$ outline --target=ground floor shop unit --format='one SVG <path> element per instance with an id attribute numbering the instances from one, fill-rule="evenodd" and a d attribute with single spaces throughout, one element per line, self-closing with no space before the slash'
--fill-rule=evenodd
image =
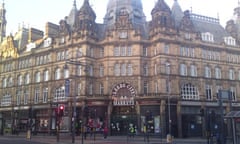
<path id="1" fill-rule="evenodd" d="M 221 127 L 220 120 L 219 122 L 221 112 L 217 103 L 204 103 L 195 101 L 179 101 L 172 99 L 168 104 L 168 100 L 164 99 L 147 99 L 139 98 L 127 104 L 123 102 L 118 104 L 114 103 L 114 100 L 86 100 L 83 102 L 77 102 L 75 107 L 72 102 L 51 103 L 51 104 L 27 106 L 23 107 L 1 108 L 0 117 L 0 130 L 1 134 L 21 132 L 26 132 L 29 128 L 34 134 L 41 133 L 55 134 L 58 120 L 59 120 L 60 131 L 70 133 L 73 129 L 73 117 L 74 109 L 76 110 L 75 127 L 76 133 L 80 133 L 83 127 L 87 127 L 83 130 L 91 132 L 102 132 L 104 127 L 107 126 L 111 135 L 126 135 L 130 132 L 130 128 L 134 128 L 134 134 L 142 134 L 147 131 L 149 133 L 159 136 L 166 137 L 166 135 L 170 133 L 175 137 L 205 137 L 208 130 L 208 125 L 209 120 L 207 119 L 206 112 L 215 112 L 216 120 L 210 126 L 212 130 L 217 132 Z M 58 105 L 64 105 L 65 107 L 63 116 L 58 119 L 56 112 Z M 228 109 L 228 105 L 224 103 L 224 113 L 226 113 Z M 205 109 L 205 113 L 203 116 L 200 110 Z M 228 126 L 227 121 L 224 121 L 226 126 Z M 233 106 L 236 110 L 238 108 Z"/>

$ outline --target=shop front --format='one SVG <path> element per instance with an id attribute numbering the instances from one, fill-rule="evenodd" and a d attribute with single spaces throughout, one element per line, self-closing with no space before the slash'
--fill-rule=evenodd
<path id="1" fill-rule="evenodd" d="M 0 135 L 3 135 L 3 116 L 1 112 L 0 115 Z"/>
<path id="2" fill-rule="evenodd" d="M 140 122 L 141 132 L 144 132 L 144 127 L 145 125 L 149 133 L 161 136 L 163 129 L 162 130 L 163 125 L 161 121 L 160 110 L 160 103 L 159 103 L 156 101 L 146 101 L 143 103 L 142 101 L 141 104 L 144 104 L 149 103 L 149 105 L 144 105 L 140 106 L 140 114 L 141 112 L 140 118 Z"/>
<path id="3" fill-rule="evenodd" d="M 139 126 L 138 121 L 138 116 L 136 104 L 135 99 L 136 95 L 136 91 L 134 87 L 131 85 L 127 83 L 122 83 L 115 85 L 115 86 L 112 90 L 112 101 L 111 114 L 110 131 L 111 135 L 126 135 L 129 133 L 129 129 L 134 129 L 134 133 L 137 133 L 138 131 Z"/>
<path id="4" fill-rule="evenodd" d="M 182 120 L 182 137 L 202 137 L 203 133 L 203 127 L 204 119 L 200 114 L 200 107 L 196 106 L 183 106 L 182 109 L 181 122 Z"/>
<path id="5" fill-rule="evenodd" d="M 110 128 L 112 136 L 113 135 L 127 135 L 129 132 L 129 128 L 133 127 L 135 130 L 136 133 L 138 128 L 137 114 L 134 105 L 130 106 L 114 106 L 113 108 L 113 112 L 112 112 Z"/>

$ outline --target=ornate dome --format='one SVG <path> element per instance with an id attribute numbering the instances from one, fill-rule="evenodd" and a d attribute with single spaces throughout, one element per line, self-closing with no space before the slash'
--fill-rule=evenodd
<path id="1" fill-rule="evenodd" d="M 129 16 L 129 20 L 130 18 L 134 27 L 134 24 L 140 24 L 145 22 L 146 21 L 145 16 L 144 14 L 141 0 L 109 0 L 107 8 L 107 12 L 105 16 L 104 23 L 108 25 L 113 25 L 116 21 L 119 15 L 119 14 L 123 13 L 127 13 Z"/>

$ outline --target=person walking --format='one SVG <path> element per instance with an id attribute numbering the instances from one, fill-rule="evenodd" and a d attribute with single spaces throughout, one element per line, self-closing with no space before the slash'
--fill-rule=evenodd
<path id="1" fill-rule="evenodd" d="M 108 134 L 108 130 L 107 126 L 105 126 L 103 131 L 104 137 L 104 139 L 106 139 Z"/>

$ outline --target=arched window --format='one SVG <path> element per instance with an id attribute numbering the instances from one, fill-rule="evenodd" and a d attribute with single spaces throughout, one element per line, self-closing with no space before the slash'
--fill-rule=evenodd
<path id="1" fill-rule="evenodd" d="M 120 74 L 120 64 L 115 64 L 114 69 L 115 76 L 119 76 Z"/>
<path id="2" fill-rule="evenodd" d="M 18 84 L 19 86 L 22 85 L 23 80 L 22 79 L 22 75 L 19 75 L 18 78 Z"/>
<path id="3" fill-rule="evenodd" d="M 36 83 L 40 82 L 40 77 L 41 79 L 40 74 L 40 72 L 36 72 L 35 77 L 35 82 L 38 82 Z"/>
<path id="4" fill-rule="evenodd" d="M 181 64 L 180 67 L 180 75 L 185 76 L 187 75 L 187 66 L 185 64 Z"/>
<path id="5" fill-rule="evenodd" d="M 190 83 L 186 84 L 181 87 L 181 95 L 182 99 L 187 100 L 198 100 L 200 99 L 199 94 L 197 87 L 196 87 Z"/>
<path id="6" fill-rule="evenodd" d="M 197 75 L 197 67 L 195 65 L 191 65 L 191 76 L 196 77 Z"/>
<path id="7" fill-rule="evenodd" d="M 233 69 L 229 69 L 229 78 L 230 80 L 234 80 L 235 78 L 235 74 Z"/>
<path id="8" fill-rule="evenodd" d="M 132 76 L 133 75 L 133 71 L 132 64 L 128 64 L 127 70 L 128 76 Z"/>
<path id="9" fill-rule="evenodd" d="M 100 65 L 99 70 L 99 76 L 102 77 L 104 76 L 104 69 L 103 65 Z"/>
<path id="10" fill-rule="evenodd" d="M 124 62 L 121 66 L 121 75 L 124 76 L 126 75 L 126 64 Z"/>
<path id="11" fill-rule="evenodd" d="M 48 81 L 49 79 L 49 72 L 50 71 L 46 70 L 44 72 L 44 81 Z"/>
<path id="12" fill-rule="evenodd" d="M 60 68 L 57 68 L 55 71 L 55 80 L 59 80 L 61 77 L 61 72 Z"/>
<path id="13" fill-rule="evenodd" d="M 215 78 L 217 79 L 221 79 L 221 69 L 218 67 L 216 67 L 215 70 Z"/>
<path id="14" fill-rule="evenodd" d="M 3 88 L 7 87 L 7 78 L 3 78 L 2 86 Z"/>
<path id="15" fill-rule="evenodd" d="M 9 77 L 7 83 L 8 81 L 8 85 L 9 87 L 13 86 L 13 78 L 11 77 Z"/>
<path id="16" fill-rule="evenodd" d="M 205 77 L 207 78 L 211 78 L 211 68 L 207 66 L 205 66 Z"/>
<path id="17" fill-rule="evenodd" d="M 104 86 L 101 82 L 100 84 L 100 88 L 99 86 L 100 91 L 100 95 L 103 95 L 104 93 Z"/>
<path id="18" fill-rule="evenodd" d="M 70 74 L 69 73 L 69 69 L 64 69 L 64 78 L 69 78 Z"/>
<path id="19" fill-rule="evenodd" d="M 30 74 L 28 72 L 25 76 L 25 84 L 29 84 L 30 82 Z"/>

